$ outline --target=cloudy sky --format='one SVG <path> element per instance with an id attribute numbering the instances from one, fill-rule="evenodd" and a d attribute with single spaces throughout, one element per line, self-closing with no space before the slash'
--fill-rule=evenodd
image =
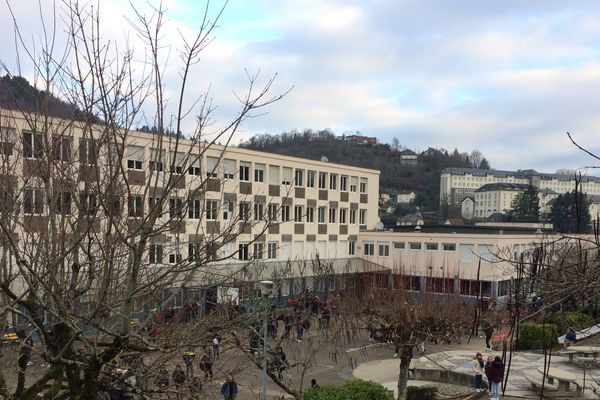
<path id="1" fill-rule="evenodd" d="M 269 107 L 263 116 L 246 120 L 234 142 L 256 133 L 278 133 L 283 131 L 328 128 L 339 134 L 348 131 L 359 131 L 387 143 L 397 137 L 403 145 L 418 151 L 433 147 L 468 151 L 478 148 L 497 169 L 533 168 L 544 171 L 593 165 L 595 161 L 571 145 L 566 135 L 567 130 L 585 147 L 600 154 L 600 3 L 593 1 L 474 1 L 374 0 L 370 1 L 282 0 L 231 0 L 215 32 L 215 39 L 192 71 L 189 96 L 198 95 L 208 88 L 217 108 L 214 115 L 219 124 L 231 118 L 239 107 L 234 93 L 242 91 L 247 83 L 245 69 L 252 73 L 260 71 L 261 83 L 278 74 L 271 93 L 276 94 L 294 87 L 283 100 Z M 200 22 L 204 8 L 202 0 L 165 0 L 168 20 L 163 44 L 170 52 L 169 65 L 165 73 L 168 88 L 176 88 L 178 63 L 175 50 L 182 44 L 177 31 L 189 36 Z M 122 16 L 131 14 L 122 0 L 100 0 L 106 36 L 120 41 L 125 35 L 135 36 Z M 25 37 L 34 39 L 40 35 L 39 15 L 30 11 L 38 9 L 36 0 L 10 1 Z M 0 57 L 9 67 L 14 57 L 14 37 L 10 29 L 0 36 Z M 9 14 L 0 12 L 0 26 L 10 26 Z M 214 17 L 220 3 L 213 0 L 209 11 Z M 143 8 L 146 1 L 132 1 Z"/>

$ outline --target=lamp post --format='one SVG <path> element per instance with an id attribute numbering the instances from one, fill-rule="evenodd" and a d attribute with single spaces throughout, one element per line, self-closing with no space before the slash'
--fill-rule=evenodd
<path id="1" fill-rule="evenodd" d="M 263 303 L 265 307 L 264 314 L 263 339 L 263 356 L 262 363 L 261 386 L 261 393 L 260 400 L 267 400 L 266 391 L 267 373 L 267 369 L 268 327 L 268 321 L 269 313 L 268 300 Z M 273 285 L 273 281 L 260 281 L 261 298 L 267 300 L 272 293 Z"/>

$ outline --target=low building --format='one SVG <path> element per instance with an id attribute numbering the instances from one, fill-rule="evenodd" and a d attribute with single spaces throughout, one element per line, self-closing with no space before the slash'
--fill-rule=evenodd
<path id="1" fill-rule="evenodd" d="M 397 204 L 411 204 L 414 202 L 416 195 L 414 191 L 406 190 L 402 190 L 397 193 L 396 200 Z"/>
<path id="2" fill-rule="evenodd" d="M 407 149 L 400 152 L 400 159 L 401 165 L 417 165 L 418 160 L 417 159 L 417 154 L 413 151 L 409 149 Z"/>
<path id="3" fill-rule="evenodd" d="M 359 135 L 349 135 L 344 137 L 344 140 L 353 142 L 360 145 L 373 145 L 377 144 L 377 138 L 375 137 L 371 137 Z"/>
<path id="4" fill-rule="evenodd" d="M 500 213 L 507 214 L 511 209 L 511 205 L 513 200 L 517 195 L 526 191 L 529 185 L 513 183 L 492 183 L 490 184 L 486 184 L 475 190 L 475 201 L 474 216 L 475 218 L 484 219 L 495 213 Z"/>

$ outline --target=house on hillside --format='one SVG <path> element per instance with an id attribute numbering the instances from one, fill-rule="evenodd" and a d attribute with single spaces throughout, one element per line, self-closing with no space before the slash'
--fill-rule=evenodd
<path id="1" fill-rule="evenodd" d="M 405 215 L 401 217 L 397 220 L 397 226 L 420 226 L 424 225 L 424 222 L 423 217 L 420 211 L 416 211 L 416 212 Z"/>
<path id="2" fill-rule="evenodd" d="M 400 161 L 401 165 L 417 165 L 417 154 L 413 151 L 409 149 L 407 149 L 400 152 Z"/>
<path id="3" fill-rule="evenodd" d="M 396 202 L 399 204 L 411 204 L 414 202 L 416 195 L 413 191 L 407 190 L 400 190 L 397 194 L 396 198 Z"/>
<path id="4" fill-rule="evenodd" d="M 375 137 L 370 137 L 358 135 L 349 135 L 344 137 L 344 140 L 347 141 L 355 142 L 356 144 L 365 145 L 373 145 L 377 144 L 377 138 Z"/>

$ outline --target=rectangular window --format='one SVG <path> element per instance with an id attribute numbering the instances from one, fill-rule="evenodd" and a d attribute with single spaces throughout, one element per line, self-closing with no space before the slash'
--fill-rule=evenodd
<path id="1" fill-rule="evenodd" d="M 165 157 L 165 152 L 160 150 L 155 149 L 151 149 L 150 152 L 150 156 L 149 165 L 150 171 L 155 172 L 163 172 L 164 168 L 163 169 L 163 164 Z"/>
<path id="2" fill-rule="evenodd" d="M 8 156 L 12 156 L 13 148 L 16 141 L 16 129 L 8 127 L 0 126 L 0 155 Z"/>
<path id="3" fill-rule="evenodd" d="M 389 243 L 378 243 L 378 255 L 381 257 L 388 257 L 389 255 L 390 247 Z"/>
<path id="4" fill-rule="evenodd" d="M 366 193 L 367 191 L 367 179 L 365 178 L 361 178 L 360 183 L 360 193 Z"/>
<path id="5" fill-rule="evenodd" d="M 338 211 L 334 208 L 330 208 L 329 211 L 329 223 L 335 223 L 336 221 L 336 211 Z"/>
<path id="6" fill-rule="evenodd" d="M 206 200 L 206 219 L 209 220 L 215 220 L 217 219 L 218 207 L 218 201 L 216 200 Z"/>
<path id="7" fill-rule="evenodd" d="M 337 190 L 337 174 L 330 174 L 330 190 Z"/>
<path id="8" fill-rule="evenodd" d="M 44 148 L 41 134 L 30 132 L 23 132 L 23 154 L 25 158 L 39 159 L 43 158 L 43 154 Z"/>
<path id="9" fill-rule="evenodd" d="M 190 165 L 188 169 L 188 174 L 194 176 L 200 176 L 201 174 L 201 158 L 199 157 L 194 157 L 192 161 L 191 159 Z"/>
<path id="10" fill-rule="evenodd" d="M 310 171 L 310 169 L 307 173 L 307 187 L 312 188 L 316 187 L 315 186 L 315 177 L 316 171 Z"/>
<path id="11" fill-rule="evenodd" d="M 199 260 L 201 255 L 200 249 L 202 244 L 198 243 L 190 243 L 192 242 L 188 243 L 188 261 L 191 262 L 195 262 Z"/>
<path id="12" fill-rule="evenodd" d="M 473 262 L 475 259 L 474 251 L 476 247 L 472 244 L 461 244 L 460 247 L 460 261 L 463 262 Z"/>
<path id="13" fill-rule="evenodd" d="M 143 217 L 143 196 L 137 196 L 133 195 L 128 197 L 128 213 L 129 217 L 132 217 L 139 218 Z"/>
<path id="14" fill-rule="evenodd" d="M 456 251 L 456 244 L 454 243 L 443 243 L 443 250 L 446 251 Z"/>
<path id="15" fill-rule="evenodd" d="M 326 209 L 325 207 L 319 207 L 318 210 L 318 223 L 325 223 L 325 219 Z"/>
<path id="16" fill-rule="evenodd" d="M 426 243 L 426 250 L 431 251 L 437 251 L 438 249 L 438 243 Z"/>
<path id="17" fill-rule="evenodd" d="M 279 166 L 271 165 L 269 165 L 269 184 L 276 185 L 280 185 L 279 174 L 280 169 Z"/>
<path id="18" fill-rule="evenodd" d="M 283 167 L 282 170 L 282 185 L 291 185 L 292 177 L 292 168 L 287 167 Z"/>
<path id="19" fill-rule="evenodd" d="M 229 221 L 233 219 L 234 214 L 235 210 L 235 206 L 233 202 L 231 201 L 224 201 L 222 206 L 223 218 L 224 221 Z"/>
<path id="20" fill-rule="evenodd" d="M 263 164 L 255 164 L 254 173 L 254 181 L 257 182 L 264 182 L 265 165 Z"/>
<path id="21" fill-rule="evenodd" d="M 365 225 L 366 223 L 366 210 L 362 209 L 360 210 L 359 211 L 359 225 Z"/>
<path id="22" fill-rule="evenodd" d="M 71 193 L 67 191 L 63 191 L 59 192 L 56 199 L 56 203 L 57 213 L 63 215 L 70 215 L 71 213 Z"/>
<path id="23" fill-rule="evenodd" d="M 278 205 L 276 204 L 269 204 L 268 207 L 268 218 L 270 222 L 276 222 L 278 218 Z"/>
<path id="24" fill-rule="evenodd" d="M 357 191 L 358 181 L 358 177 L 353 176 L 351 177 L 350 190 L 351 192 L 355 192 Z"/>
<path id="25" fill-rule="evenodd" d="M 340 178 L 340 191 L 347 191 L 348 189 L 347 184 L 348 186 L 348 176 L 346 176 L 342 175 Z"/>
<path id="26" fill-rule="evenodd" d="M 217 178 L 218 176 L 218 165 L 219 159 L 215 157 L 207 157 L 206 160 L 206 164 L 207 171 L 206 169 L 206 174 L 208 178 Z"/>
<path id="27" fill-rule="evenodd" d="M 349 223 L 352 224 L 356 224 L 356 210 L 354 209 L 350 209 L 349 216 Z"/>
<path id="28" fill-rule="evenodd" d="M 409 249 L 414 250 L 421 250 L 422 244 L 421 242 L 409 242 Z"/>
<path id="29" fill-rule="evenodd" d="M 356 251 L 356 242 L 354 241 L 349 241 L 348 244 L 348 254 L 352 256 L 355 255 Z"/>
<path id="30" fill-rule="evenodd" d="M 40 215 L 44 214 L 44 195 L 42 189 L 38 189 L 26 188 L 24 191 L 24 198 L 23 205 L 24 213 L 28 215 Z"/>
<path id="31" fill-rule="evenodd" d="M 256 259 L 263 259 L 264 247 L 264 243 L 260 242 L 255 242 L 253 246 L 253 257 Z"/>
<path id="32" fill-rule="evenodd" d="M 54 160 L 66 162 L 70 161 L 71 157 L 71 142 L 70 138 L 58 136 L 54 136 L 52 142 L 53 152 L 53 156 Z"/>
<path id="33" fill-rule="evenodd" d="M 162 264 L 163 260 L 163 246 L 158 244 L 153 244 L 149 245 L 149 263 L 152 264 Z"/>
<path id="34" fill-rule="evenodd" d="M 239 217 L 241 221 L 249 221 L 250 219 L 250 203 L 244 202 L 240 202 L 239 205 Z"/>
<path id="35" fill-rule="evenodd" d="M 80 198 L 81 214 L 90 216 L 95 214 L 97 209 L 97 198 L 95 193 L 81 193 Z"/>
<path id="36" fill-rule="evenodd" d="M 281 218 L 282 222 L 288 222 L 290 219 L 290 206 L 288 205 L 284 205 L 281 207 L 281 211 L 282 215 Z"/>
<path id="37" fill-rule="evenodd" d="M 267 258 L 270 259 L 276 259 L 277 257 L 277 243 L 275 242 L 270 242 L 268 243 L 267 252 Z"/>
<path id="38" fill-rule="evenodd" d="M 188 217 L 191 219 L 200 219 L 201 217 L 201 200 L 199 199 L 191 199 L 188 206 Z"/>
<path id="39" fill-rule="evenodd" d="M 304 183 L 304 170 L 298 169 L 296 169 L 295 172 L 295 179 L 294 179 L 296 188 L 297 187 L 302 187 Z"/>
<path id="40" fill-rule="evenodd" d="M 238 248 L 238 259 L 241 260 L 249 260 L 249 247 L 248 243 L 239 243 Z"/>
<path id="41" fill-rule="evenodd" d="M 405 249 L 405 242 L 393 242 L 394 249 Z"/>
<path id="42" fill-rule="evenodd" d="M 96 165 L 97 161 L 97 154 L 96 145 L 94 139 L 80 139 L 79 146 L 79 159 L 80 163 L 88 165 Z"/>
<path id="43" fill-rule="evenodd" d="M 327 181 L 327 173 L 323 172 L 319 172 L 319 183 L 318 188 L 321 189 L 326 189 Z"/>
<path id="44" fill-rule="evenodd" d="M 185 155 L 182 153 L 171 153 L 171 159 L 170 172 L 173 174 L 182 175 L 185 168 Z"/>
<path id="45" fill-rule="evenodd" d="M 182 255 L 178 248 L 177 248 L 173 250 L 173 252 L 169 254 L 169 263 L 172 264 L 177 264 L 182 262 Z"/>
<path id="46" fill-rule="evenodd" d="M 294 208 L 294 220 L 297 222 L 302 222 L 303 218 L 303 207 L 300 205 L 296 205 Z"/>
<path id="47" fill-rule="evenodd" d="M 149 210 L 153 211 L 155 207 L 158 207 L 159 208 L 158 213 L 158 217 L 162 216 L 162 203 L 160 203 L 160 198 L 158 197 L 150 197 L 148 198 L 149 202 Z"/>
<path id="48" fill-rule="evenodd" d="M 134 146 L 127 146 L 127 168 L 134 170 L 143 170 L 144 151 L 144 147 Z"/>
<path id="49" fill-rule="evenodd" d="M 343 208 L 341 208 L 340 211 L 340 221 L 339 219 L 340 224 L 346 224 L 347 220 L 347 209 Z"/>
<path id="50" fill-rule="evenodd" d="M 250 181 L 250 163 L 246 162 L 240 162 L 239 173 L 239 180 L 247 182 Z"/>
<path id="51" fill-rule="evenodd" d="M 374 254 L 374 243 L 366 243 L 366 242 L 363 244 L 364 256 L 373 256 Z"/>
<path id="52" fill-rule="evenodd" d="M 264 218 L 264 205 L 261 203 L 255 203 L 254 206 L 254 220 L 257 221 L 262 221 Z"/>
<path id="53" fill-rule="evenodd" d="M 170 198 L 169 201 L 169 214 L 171 219 L 182 219 L 183 217 L 183 203 L 182 199 L 178 198 Z"/>
<path id="54" fill-rule="evenodd" d="M 481 260 L 485 262 L 490 263 L 493 261 L 494 255 L 494 246 L 492 245 L 487 244 L 483 244 L 478 246 Z"/>
<path id="55" fill-rule="evenodd" d="M 314 223 L 314 207 L 308 206 L 307 205 L 306 214 L 306 222 L 309 223 Z"/>
<path id="56" fill-rule="evenodd" d="M 224 159 L 223 163 L 224 169 L 224 179 L 233 179 L 235 175 L 237 169 L 236 166 L 236 161 L 234 160 L 228 159 Z"/>

